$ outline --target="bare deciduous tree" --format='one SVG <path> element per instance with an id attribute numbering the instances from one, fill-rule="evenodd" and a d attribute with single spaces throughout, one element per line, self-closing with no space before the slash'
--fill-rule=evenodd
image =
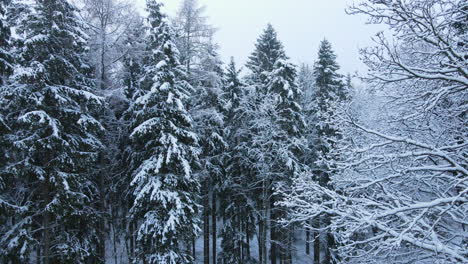
<path id="1" fill-rule="evenodd" d="M 467 125 L 466 114 L 468 110 L 467 37 L 467 3 L 463 1 L 427 0 L 399 1 L 367 0 L 351 7 L 348 11 L 353 14 L 365 14 L 370 17 L 369 23 L 386 24 L 394 38 L 388 38 L 385 33 L 378 34 L 375 39 L 377 46 L 362 50 L 364 60 L 371 70 L 366 79 L 373 89 L 372 103 L 356 100 L 350 105 L 336 107 L 341 109 L 333 119 L 341 134 L 336 147 L 324 162 L 340 171 L 333 177 L 334 191 L 311 183 L 307 175 L 296 179 L 294 192 L 284 203 L 294 208 L 293 221 L 304 221 L 322 213 L 331 214 L 333 222 L 327 227 L 339 233 L 340 243 L 339 252 L 344 262 L 375 263 L 376 259 L 420 263 L 459 263 L 468 261 L 468 194 Z"/>

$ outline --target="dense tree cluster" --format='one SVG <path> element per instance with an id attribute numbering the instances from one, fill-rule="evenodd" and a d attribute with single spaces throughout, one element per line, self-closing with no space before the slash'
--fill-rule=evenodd
<path id="1" fill-rule="evenodd" d="M 0 0 L 0 262 L 8 264 L 105 263 L 179 264 L 188 263 L 220 264 L 365 263 L 463 263 L 468 261 L 467 110 L 467 4 L 460 0 L 417 0 L 399 1 L 363 0 L 348 9 L 348 13 L 366 14 L 372 23 L 387 24 L 391 34 L 381 33 L 375 37 L 376 46 L 362 50 L 363 60 L 371 70 L 362 79 L 362 85 L 356 86 L 351 76 L 342 74 L 330 40 L 321 40 L 315 64 L 297 67 L 291 62 L 274 27 L 269 23 L 258 38 L 244 69 L 238 67 L 233 57 L 225 66 L 214 41 L 215 28 L 206 21 L 205 8 L 195 0 L 183 0 L 175 17 L 164 15 L 161 0 L 146 0 L 146 17 L 141 16 L 131 2 L 116 0 Z"/>

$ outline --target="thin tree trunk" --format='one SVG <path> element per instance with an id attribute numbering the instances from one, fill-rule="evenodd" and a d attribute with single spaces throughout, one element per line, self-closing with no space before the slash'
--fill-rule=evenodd
<path id="1" fill-rule="evenodd" d="M 310 255 L 310 229 L 307 225 L 306 228 L 306 234 L 305 251 L 306 255 Z"/>
<path id="2" fill-rule="evenodd" d="M 119 235 L 117 234 L 116 221 L 117 216 L 116 216 L 114 211 L 113 210 L 111 214 L 112 218 L 111 220 L 110 220 L 112 224 L 113 236 L 113 250 L 115 263 L 118 263 L 117 248 L 117 240 L 119 239 Z M 105 255 L 105 250 L 104 252 L 104 257 Z M 105 258 L 104 261 L 105 263 Z"/>
<path id="3" fill-rule="evenodd" d="M 243 260 L 242 243 L 242 241 L 240 240 L 238 240 L 237 250 L 238 258 L 242 263 Z M 237 232 L 242 232 L 242 218 L 240 212 L 236 217 Z"/>
<path id="4" fill-rule="evenodd" d="M 38 246 L 36 252 L 37 252 L 36 261 L 37 264 L 41 264 L 41 248 L 42 247 Z M 17 261 L 16 261 L 17 263 L 19 262 Z"/>
<path id="5" fill-rule="evenodd" d="M 192 255 L 194 262 L 196 259 L 196 239 L 195 235 L 192 239 Z"/>
<path id="6" fill-rule="evenodd" d="M 106 249 L 105 246 L 106 238 L 106 234 L 105 230 L 107 225 L 106 224 L 106 216 L 105 212 L 106 208 L 105 197 L 105 173 L 104 169 L 106 164 L 105 165 L 104 153 L 100 153 L 99 156 L 101 169 L 102 169 L 98 176 L 99 178 L 99 193 L 100 191 L 99 200 L 100 198 L 99 205 L 99 210 L 101 214 L 99 225 L 99 229 L 98 233 L 99 239 L 98 252 L 98 258 L 105 262 L 105 253 Z"/>
<path id="7" fill-rule="evenodd" d="M 257 238 L 258 242 L 259 258 L 259 262 L 263 264 L 263 256 L 264 258 L 263 251 L 263 243 L 262 245 L 263 239 L 263 221 L 264 220 L 260 219 L 258 225 L 258 236 Z"/>
<path id="8" fill-rule="evenodd" d="M 335 241 L 332 233 L 328 232 L 326 234 L 326 247 L 327 245 L 325 252 L 324 264 L 331 264 L 332 262 L 332 251 L 335 246 Z M 324 218 L 324 224 L 325 226 L 329 226 L 330 224 L 330 219 L 329 215 L 325 215 Z"/>
<path id="9" fill-rule="evenodd" d="M 287 256 L 287 264 L 292 264 L 292 255 L 294 239 L 294 226 L 290 226 L 292 227 L 288 228 L 288 239 Z"/>
<path id="10" fill-rule="evenodd" d="M 313 233 L 314 245 L 314 264 L 320 264 L 320 235 L 318 231 L 314 231 Z M 313 227 L 315 228 L 319 228 L 320 226 L 318 217 L 317 217 L 311 221 L 313 221 Z"/>
<path id="11" fill-rule="evenodd" d="M 272 194 L 270 201 L 270 256 L 271 264 L 276 264 L 277 257 L 278 251 L 278 247 L 277 243 L 278 237 L 277 231 L 278 231 L 276 227 L 277 213 L 274 205 L 275 201 L 275 199 L 273 195 Z"/>
<path id="12" fill-rule="evenodd" d="M 43 222 L 44 229 L 43 240 L 43 263 L 45 264 L 49 264 L 50 262 L 50 217 L 50 213 L 49 212 L 45 212 Z"/>
<path id="13" fill-rule="evenodd" d="M 106 49 L 105 47 L 107 39 L 106 36 L 106 25 L 103 23 L 101 23 L 101 49 L 100 54 L 100 74 L 99 79 L 100 77 L 99 84 L 99 88 L 102 90 L 106 89 L 105 88 L 105 79 L 106 81 L 105 65 Z"/>
<path id="14" fill-rule="evenodd" d="M 43 217 L 43 226 L 44 230 L 43 235 L 43 264 L 50 264 L 50 217 L 50 213 L 46 210 Z M 47 182 L 46 181 L 44 188 L 44 195 L 45 201 L 49 201 L 49 186 Z"/>
<path id="15" fill-rule="evenodd" d="M 132 263 L 134 254 L 134 247 L 135 249 L 134 242 L 134 231 L 133 224 L 131 221 L 128 226 L 129 232 L 129 257 L 129 263 Z"/>
<path id="16" fill-rule="evenodd" d="M 216 219 L 217 221 L 216 213 L 217 215 L 216 204 L 216 193 L 214 189 L 212 192 L 212 204 L 211 208 L 212 220 L 212 261 L 213 264 L 216 264 L 217 256 L 217 226 Z"/>
<path id="17" fill-rule="evenodd" d="M 263 248 L 264 256 L 263 261 L 264 259 L 264 264 L 268 264 L 268 252 L 267 237 L 269 225 L 269 214 L 270 210 L 269 205 L 270 199 L 268 198 L 269 194 L 269 190 L 270 182 L 267 180 L 264 187 L 263 208 L 264 208 L 263 213 L 264 224 L 263 227 L 264 228 L 263 233 L 263 239 L 262 237 L 263 243 Z"/>
<path id="18" fill-rule="evenodd" d="M 247 260 L 250 260 L 251 256 L 250 247 L 250 235 L 251 237 L 250 230 L 250 222 L 248 218 L 246 218 L 246 227 L 245 231 L 246 237 L 246 252 Z"/>
<path id="19" fill-rule="evenodd" d="M 210 251 L 209 246 L 210 242 L 210 238 L 209 233 L 210 235 L 209 224 L 209 205 L 210 207 L 209 200 L 209 181 L 207 178 L 205 181 L 205 189 L 203 205 L 204 207 L 204 218 L 203 216 L 204 222 L 204 264 L 209 264 L 210 260 Z"/>

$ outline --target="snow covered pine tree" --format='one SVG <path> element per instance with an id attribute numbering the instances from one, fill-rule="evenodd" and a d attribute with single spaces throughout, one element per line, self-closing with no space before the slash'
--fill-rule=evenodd
<path id="1" fill-rule="evenodd" d="M 174 37 L 165 17 L 160 10 L 161 4 L 153 0 L 147 0 L 148 20 L 150 25 L 149 40 L 150 57 L 143 71 L 142 95 L 138 97 L 129 110 L 134 119 L 132 124 L 130 137 L 133 150 L 132 159 L 132 171 L 133 179 L 131 184 L 134 189 L 134 202 L 131 212 L 131 217 L 138 226 L 136 260 L 145 263 L 152 264 L 161 263 L 174 264 L 191 263 L 193 260 L 183 243 L 191 240 L 200 231 L 198 217 L 199 206 L 196 202 L 199 190 L 199 183 L 193 174 L 193 166 L 196 162 L 199 150 L 197 137 L 192 131 L 192 118 L 187 112 L 184 105 L 192 89 L 190 85 L 184 80 L 185 74 L 183 67 L 178 63 L 178 50 L 172 41 Z"/>
<path id="2" fill-rule="evenodd" d="M 3 109 L 0 109 L 0 237 L 9 232 L 11 226 L 10 221 L 13 215 L 19 213 L 23 208 L 17 206 L 12 203 L 16 202 L 12 198 L 12 178 L 5 169 L 11 158 L 11 153 L 9 153 L 11 149 L 11 141 L 9 135 L 11 131 L 6 119 L 5 121 L 4 115 L 8 115 L 8 112 Z M 7 90 L 7 80 L 13 71 L 13 57 L 11 53 L 11 34 L 6 15 L 7 1 L 5 0 L 1 0 L 0 3 L 0 105 L 5 105 L 5 93 Z M 6 261 L 9 258 L 13 258 L 13 255 L 4 244 L 0 242 L 0 260 Z"/>
<path id="3" fill-rule="evenodd" d="M 299 158 L 305 144 L 303 133 L 305 124 L 302 115 L 299 99 L 300 91 L 295 82 L 296 74 L 295 66 L 286 61 L 288 59 L 273 27 L 269 24 L 257 41 L 255 49 L 246 65 L 251 71 L 248 81 L 253 87 L 243 102 L 244 134 L 237 147 L 238 151 L 247 157 L 242 159 L 250 164 L 240 165 L 251 169 L 251 175 L 255 175 L 253 182 L 257 183 L 257 191 L 253 192 L 255 196 L 250 199 L 257 201 L 259 237 L 259 254 L 261 263 L 266 263 L 269 255 L 272 264 L 279 260 L 288 263 L 292 262 L 291 241 L 291 232 L 280 225 L 278 221 L 284 217 L 283 208 L 277 207 L 276 202 L 283 198 L 275 191 L 280 188 L 287 188 L 295 174 L 302 170 Z M 269 243 L 271 249 L 266 249 Z M 267 239 L 267 234 L 271 235 Z"/>
<path id="4" fill-rule="evenodd" d="M 13 56 L 12 56 L 10 51 L 11 43 L 10 44 L 11 35 L 10 28 L 7 21 L 6 12 L 8 1 L 6 0 L 0 0 L 0 85 L 3 85 L 6 81 L 7 76 L 11 75 L 13 70 L 12 64 L 13 60 Z"/>
<path id="5" fill-rule="evenodd" d="M 5 170 L 10 184 L 8 187 L 15 196 L 10 196 L 12 203 L 22 206 L 21 212 L 14 215 L 8 220 L 9 230 L 1 233 L 1 254 L 9 260 L 24 262 L 28 257 L 35 256 L 38 263 L 84 263 L 93 260 L 96 244 L 95 228 L 96 216 L 90 205 L 94 197 L 95 187 L 89 178 L 90 172 L 97 159 L 97 152 L 103 147 L 98 137 L 103 130 L 99 122 L 93 117 L 103 106 L 102 99 L 92 93 L 92 83 L 89 79 L 91 70 L 84 58 L 86 49 L 86 37 L 83 33 L 83 25 L 75 14 L 75 9 L 65 0 L 44 0 L 28 4 L 31 11 L 20 16 L 22 20 L 17 22 L 21 45 L 17 49 L 18 65 L 15 70 L 14 81 L 6 88 L 1 101 L 1 109 L 9 113 L 6 117 L 11 129 L 11 139 L 13 146 L 13 160 Z"/>
<path id="6" fill-rule="evenodd" d="M 336 60 L 337 58 L 329 41 L 325 39 L 320 44 L 318 54 L 318 59 L 314 65 L 315 87 L 316 88 L 313 106 L 314 116 L 314 130 L 315 134 L 312 138 L 312 153 L 315 160 L 310 165 L 314 173 L 314 178 L 320 185 L 332 188 L 330 184 L 330 177 L 334 172 L 332 168 L 324 164 L 323 160 L 329 158 L 330 153 L 334 147 L 334 143 L 338 132 L 334 123 L 334 111 L 337 105 L 346 98 L 345 86 L 342 81 L 342 76 L 337 72 L 340 68 Z M 333 260 L 332 252 L 335 243 L 333 234 L 328 231 L 325 236 L 324 264 L 330 264 Z M 319 232 L 321 222 L 328 227 L 330 220 L 330 215 L 324 214 L 311 221 L 316 232 Z M 315 239 L 315 261 L 320 260 L 318 246 L 320 239 Z"/>
<path id="7" fill-rule="evenodd" d="M 220 212 L 223 217 L 223 225 L 220 232 L 221 242 L 221 251 L 219 255 L 219 262 L 225 264 L 247 263 L 251 258 L 250 245 L 255 229 L 254 223 L 255 220 L 253 204 L 248 202 L 250 196 L 248 169 L 244 169 L 242 161 L 243 153 L 238 152 L 237 146 L 242 125 L 242 120 L 235 115 L 240 112 L 241 101 L 245 92 L 245 85 L 241 80 L 239 76 L 240 72 L 235 65 L 233 57 L 225 70 L 224 79 L 225 84 L 222 95 L 224 120 L 224 135 L 228 145 L 223 158 L 225 173 L 220 188 L 221 192 L 220 199 Z"/>

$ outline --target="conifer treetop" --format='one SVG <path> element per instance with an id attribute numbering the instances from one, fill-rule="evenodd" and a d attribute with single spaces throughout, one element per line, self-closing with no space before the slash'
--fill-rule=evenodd
<path id="1" fill-rule="evenodd" d="M 266 72 L 271 72 L 276 62 L 281 59 L 286 61 L 288 58 L 285 53 L 282 43 L 278 40 L 276 31 L 271 24 L 268 24 L 266 28 L 257 40 L 254 51 L 249 57 L 246 66 L 253 74 L 253 78 L 256 79 L 265 80 L 266 76 L 265 75 Z"/>

